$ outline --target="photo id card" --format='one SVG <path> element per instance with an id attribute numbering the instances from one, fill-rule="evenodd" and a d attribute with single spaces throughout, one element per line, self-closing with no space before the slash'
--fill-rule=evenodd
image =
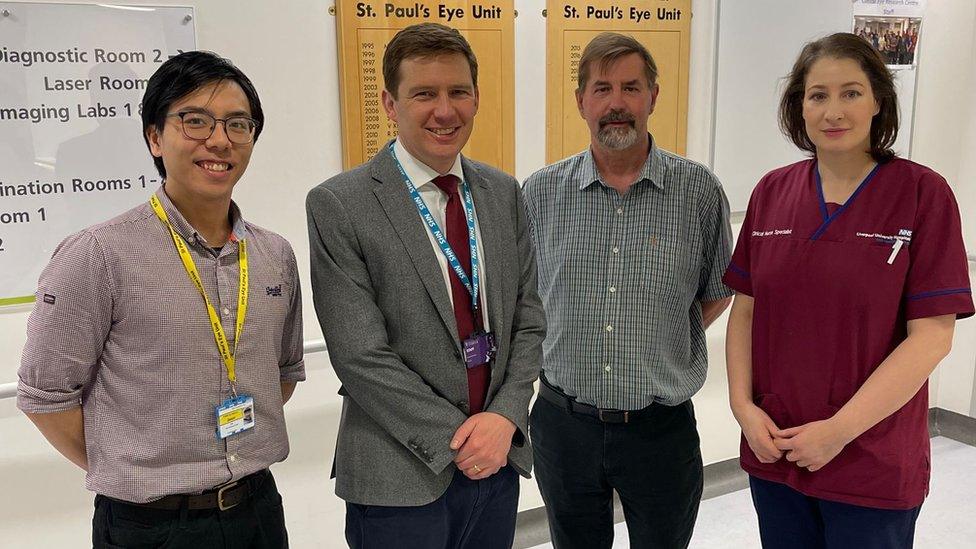
<path id="1" fill-rule="evenodd" d="M 216 407 L 217 427 L 217 435 L 218 439 L 223 439 L 251 428 L 255 426 L 254 413 L 254 405 L 253 398 L 245 395 L 239 397 L 227 399 L 220 405 Z"/>
<path id="2" fill-rule="evenodd" d="M 490 362 L 494 357 L 497 349 L 493 333 L 480 332 L 476 332 L 463 342 L 464 358 L 465 364 L 467 368 L 473 368 Z"/>

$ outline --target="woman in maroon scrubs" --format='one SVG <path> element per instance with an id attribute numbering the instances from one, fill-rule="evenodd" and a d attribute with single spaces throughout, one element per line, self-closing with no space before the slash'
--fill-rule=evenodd
<path id="1" fill-rule="evenodd" d="M 927 378 L 949 351 L 956 319 L 971 316 L 974 310 L 957 204 L 945 180 L 929 168 L 895 156 L 891 148 L 898 130 L 897 100 L 892 76 L 876 49 L 854 34 L 838 33 L 805 45 L 789 76 L 778 113 L 783 132 L 812 158 L 768 172 L 754 190 L 725 282 L 737 292 L 728 325 L 727 356 L 731 408 L 742 429 L 741 464 L 748 473 L 765 548 L 911 548 L 918 511 L 928 491 L 930 467 Z"/>

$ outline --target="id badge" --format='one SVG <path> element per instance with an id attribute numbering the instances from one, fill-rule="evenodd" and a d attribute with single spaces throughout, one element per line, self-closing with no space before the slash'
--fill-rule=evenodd
<path id="1" fill-rule="evenodd" d="M 476 332 L 463 342 L 464 357 L 466 368 L 473 368 L 490 362 L 494 357 L 497 350 L 496 342 L 493 333 L 480 332 Z"/>
<path id="2" fill-rule="evenodd" d="M 230 398 L 226 400 L 220 405 L 216 407 L 217 431 L 217 439 L 223 439 L 254 427 L 255 423 L 254 414 L 254 405 L 253 398 L 245 395 L 242 395 L 235 398 Z"/>

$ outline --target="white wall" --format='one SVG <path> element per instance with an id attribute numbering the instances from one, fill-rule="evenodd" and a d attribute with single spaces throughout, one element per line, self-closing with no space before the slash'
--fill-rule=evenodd
<path id="1" fill-rule="evenodd" d="M 733 212 L 745 212 L 754 184 L 771 169 L 798 161 L 807 156 L 781 135 L 777 121 L 777 108 L 785 77 L 790 70 L 803 43 L 831 33 L 850 29 L 853 14 L 850 0 L 822 0 L 815 2 L 785 2 L 781 0 L 750 0 L 746 2 L 722 1 L 719 15 L 715 130 L 713 143 L 714 159 L 712 166 L 721 179 Z"/>
<path id="2" fill-rule="evenodd" d="M 194 5 L 199 48 L 210 49 L 234 60 L 253 80 L 262 97 L 268 123 L 235 196 L 248 218 L 281 233 L 294 244 L 304 282 L 305 338 L 320 339 L 308 288 L 308 252 L 303 200 L 308 188 L 341 171 L 335 19 L 328 14 L 329 2 L 320 0 L 273 2 L 218 0 L 197 1 L 129 0 L 129 4 Z M 975 53 L 976 4 L 968 0 L 929 1 L 920 60 L 913 157 L 943 173 L 954 185 L 973 244 L 976 206 L 976 158 L 976 113 L 968 107 L 976 100 L 973 60 Z M 90 496 L 83 490 L 81 474 L 58 457 L 8 400 L 0 400 L 0 474 L 9 503 L 0 502 L 0 536 L 43 532 L 43 541 L 33 538 L 36 546 L 74 546 L 88 531 Z M 295 547 L 341 547 L 342 503 L 332 495 L 332 484 L 327 479 L 338 419 L 338 383 L 323 353 L 308 357 L 309 381 L 301 386 L 286 410 L 293 447 L 290 459 L 275 468 L 285 497 Z M 517 0 L 516 41 L 516 177 L 523 178 L 544 164 L 545 94 L 541 92 L 545 63 L 544 0 Z M 710 164 L 714 111 L 716 0 L 694 2 L 689 118 L 688 156 Z M 695 398 L 706 463 L 737 456 L 738 429 L 728 411 L 724 373 L 724 316 L 707 334 L 712 367 L 703 391 Z M 933 404 L 969 414 L 976 346 L 976 320 L 961 322 L 956 347 L 933 384 Z M 0 310 L 0 384 L 15 381 L 29 308 Z M 533 481 L 524 482 L 520 510 L 542 505 Z M 63 527 L 49 528 L 54 515 Z"/>
<path id="3" fill-rule="evenodd" d="M 919 63 L 914 132 L 912 139 L 912 159 L 935 169 L 949 181 L 959 202 L 969 253 L 976 254 L 976 167 L 976 88 L 976 65 L 972 62 L 976 54 L 976 39 L 973 32 L 976 27 L 976 4 L 970 0 L 939 0 L 928 2 L 920 40 Z M 930 380 L 931 405 L 973 416 L 974 370 L 976 366 L 976 318 L 958 322 L 953 350 Z M 971 262 L 970 276 L 976 281 L 976 270 Z"/>
<path id="4" fill-rule="evenodd" d="M 955 190 L 961 204 L 971 205 L 976 204 L 976 185 L 971 184 L 976 178 L 976 155 L 971 153 L 976 150 L 976 86 L 976 70 L 972 70 L 960 90 L 961 94 L 958 101 L 952 103 L 948 108 L 962 111 L 960 118 L 963 125 L 960 142 L 959 169 L 956 179 L 957 183 Z M 970 253 L 976 252 L 976 212 L 970 209 L 963 217 L 963 221 Z M 974 65 L 972 60 L 976 58 L 976 34 L 970 36 L 970 44 L 968 50 L 968 55 L 963 54 L 964 59 L 970 60 L 968 64 L 971 69 Z M 965 48 L 965 43 L 958 43 L 958 47 Z"/>

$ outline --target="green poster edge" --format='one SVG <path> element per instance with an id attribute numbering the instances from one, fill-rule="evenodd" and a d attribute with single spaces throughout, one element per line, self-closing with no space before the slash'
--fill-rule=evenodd
<path id="1" fill-rule="evenodd" d="M 5 306 L 24 304 L 31 303 L 35 301 L 35 296 L 31 295 L 30 296 L 26 296 L 7 298 L 0 298 L 0 307 Z"/>

